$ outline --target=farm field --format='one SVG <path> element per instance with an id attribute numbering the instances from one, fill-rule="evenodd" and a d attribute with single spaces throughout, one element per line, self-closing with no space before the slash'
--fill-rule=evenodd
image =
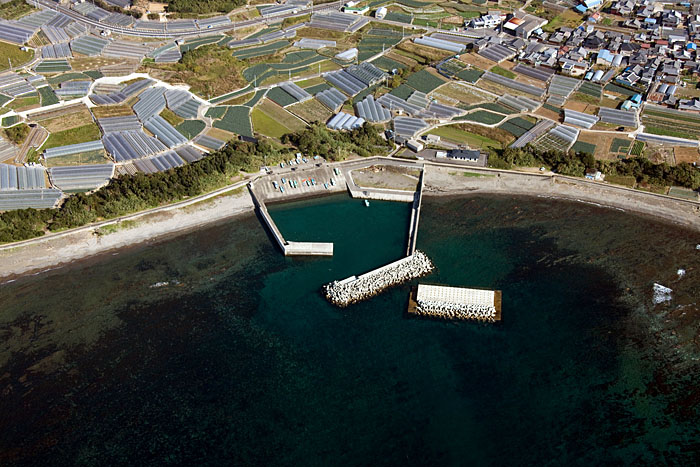
<path id="1" fill-rule="evenodd" d="M 93 151 L 89 152 L 56 157 L 50 158 L 44 161 L 44 164 L 48 167 L 83 165 L 107 163 L 109 160 L 104 153 L 104 151 Z"/>
<path id="2" fill-rule="evenodd" d="M 450 142 L 458 144 L 465 144 L 474 149 L 500 148 L 504 145 L 502 143 L 486 136 L 483 136 L 463 129 L 457 124 L 453 125 L 449 125 L 441 126 L 430 131 L 429 134 L 434 134 Z"/>
<path id="3" fill-rule="evenodd" d="M 437 98 L 450 105 L 455 105 L 461 104 L 466 105 L 470 105 L 492 100 L 494 100 L 486 94 L 481 92 L 476 88 L 466 86 L 455 83 L 447 83 L 433 91 L 432 96 Z"/>
<path id="4" fill-rule="evenodd" d="M 272 119 L 293 131 L 298 131 L 302 130 L 307 126 L 304 122 L 290 113 L 273 102 L 266 98 L 261 101 L 261 103 L 256 106 L 254 110 L 260 110 Z"/>
<path id="5" fill-rule="evenodd" d="M 312 123 L 316 121 L 325 122 L 334 114 L 316 99 L 310 99 L 304 102 L 292 105 L 287 110 L 296 115 L 308 123 Z"/>
<path id="6" fill-rule="evenodd" d="M 597 145 L 579 140 L 574 143 L 571 149 L 575 152 L 585 153 L 593 155 L 595 154 Z"/>
<path id="7" fill-rule="evenodd" d="M 125 116 L 133 115 L 134 113 L 131 107 L 127 105 L 117 105 L 115 106 L 102 106 L 94 107 L 90 109 L 92 113 L 97 119 L 104 118 L 114 117 Z"/>
<path id="8" fill-rule="evenodd" d="M 17 98 L 8 104 L 7 105 L 8 108 L 19 111 L 31 109 L 39 107 L 40 103 L 40 98 L 37 94 L 30 96 Z"/>
<path id="9" fill-rule="evenodd" d="M 438 76 L 424 69 L 409 76 L 406 81 L 407 85 L 417 90 L 427 94 L 445 83 L 445 79 Z"/>
<path id="10" fill-rule="evenodd" d="M 291 129 L 288 128 L 263 111 L 259 108 L 254 108 L 251 114 L 251 118 L 253 127 L 257 133 L 274 138 L 279 138 L 288 133 L 291 133 Z"/>
<path id="11" fill-rule="evenodd" d="M 42 120 L 41 125 L 47 130 L 52 133 L 58 132 L 91 124 L 93 121 L 89 110 L 85 107 L 80 106 L 76 110 L 76 111 L 56 117 L 50 119 Z"/>
<path id="12" fill-rule="evenodd" d="M 10 64 L 10 60 L 13 67 L 29 62 L 34 56 L 33 51 L 22 51 L 20 47 L 16 45 L 4 42 L 0 42 L 0 71 L 9 69 Z"/>
<path id="13" fill-rule="evenodd" d="M 90 124 L 57 132 L 51 134 L 41 149 L 42 150 L 67 145 L 92 141 L 100 139 L 101 133 L 96 124 L 92 123 Z"/>
<path id="14" fill-rule="evenodd" d="M 456 118 L 456 120 L 460 120 L 471 121 L 488 125 L 493 125 L 498 123 L 505 119 L 505 116 L 499 114 L 484 110 L 476 110 L 464 116 Z"/>
<path id="15" fill-rule="evenodd" d="M 221 119 L 214 122 L 213 126 L 236 134 L 253 137 L 249 116 L 250 110 L 248 107 L 240 106 L 230 106 L 226 111 L 225 115 Z"/>
<path id="16" fill-rule="evenodd" d="M 37 10 L 22 0 L 11 0 L 11 1 L 4 3 L 0 5 L 0 18 L 10 20 L 15 20 L 20 18 Z"/>
<path id="17" fill-rule="evenodd" d="M 59 99 L 58 98 L 49 86 L 41 86 L 38 90 L 40 96 L 41 106 L 47 106 L 59 103 Z"/>
<path id="18" fill-rule="evenodd" d="M 640 117 L 645 127 L 645 131 L 653 134 L 684 138 L 697 140 L 700 139 L 700 116 L 694 115 L 687 113 L 681 113 L 677 111 L 667 111 L 660 109 L 652 109 L 646 108 Z"/>
<path id="19" fill-rule="evenodd" d="M 628 153 L 633 142 L 634 141 L 624 138 L 614 138 L 611 143 L 609 151 L 612 153 L 617 154 L 619 153 L 626 154 Z"/>
<path id="20" fill-rule="evenodd" d="M 674 156 L 677 164 L 684 162 L 689 163 L 700 162 L 700 154 L 697 148 L 687 147 L 674 147 Z"/>
<path id="21" fill-rule="evenodd" d="M 596 132 L 581 130 L 576 143 L 583 143 L 580 145 L 572 147 L 572 149 L 593 154 L 596 159 L 603 160 L 618 160 L 618 154 L 610 151 L 613 141 L 620 139 L 618 134 L 614 133 Z M 592 145 L 594 152 L 590 152 L 591 148 L 585 145 Z M 631 144 L 632 140 L 627 139 L 627 145 Z"/>
<path id="22" fill-rule="evenodd" d="M 188 139 L 192 139 L 199 134 L 204 130 L 206 126 L 205 122 L 198 120 L 186 120 L 181 123 L 175 127 L 177 131 Z"/>

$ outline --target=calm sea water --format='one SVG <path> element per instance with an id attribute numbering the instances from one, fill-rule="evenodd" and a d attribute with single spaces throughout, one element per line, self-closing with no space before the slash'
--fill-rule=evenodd
<path id="1" fill-rule="evenodd" d="M 426 282 L 502 289 L 504 321 L 498 326 L 411 319 L 405 315 L 409 285 L 398 287 L 364 303 L 340 310 L 327 304 L 318 292 L 323 283 L 366 271 L 404 255 L 410 209 L 407 204 L 372 201 L 370 207 L 341 195 L 269 208 L 287 240 L 335 242 L 333 258 L 288 259 L 278 252 L 253 214 L 159 243 L 135 247 L 0 286 L 0 465 L 506 465 L 691 464 L 700 456 L 700 370 L 698 345 L 700 281 L 699 235 L 625 213 L 581 204 L 534 198 L 484 197 L 425 199 L 418 242 L 438 268 Z M 655 280 L 674 289 L 672 302 L 653 306 L 650 289 Z"/>

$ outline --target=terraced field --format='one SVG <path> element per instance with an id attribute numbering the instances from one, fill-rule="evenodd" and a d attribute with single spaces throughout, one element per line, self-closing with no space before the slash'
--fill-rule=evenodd
<path id="1" fill-rule="evenodd" d="M 177 131 L 188 139 L 192 139 L 199 134 L 205 129 L 206 125 L 203 121 L 199 120 L 186 120 L 175 127 Z"/>

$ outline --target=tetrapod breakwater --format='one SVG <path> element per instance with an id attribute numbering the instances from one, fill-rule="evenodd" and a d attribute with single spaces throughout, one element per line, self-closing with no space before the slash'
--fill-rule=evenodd
<path id="1" fill-rule="evenodd" d="M 501 291 L 420 284 L 412 290 L 409 299 L 408 313 L 413 315 L 454 320 L 474 320 L 484 322 L 496 322 L 501 320 Z"/>
<path id="2" fill-rule="evenodd" d="M 352 276 L 341 281 L 334 281 L 323 286 L 323 293 L 327 300 L 337 306 L 342 307 L 361 301 L 376 295 L 388 288 L 428 274 L 433 271 L 434 266 L 425 253 L 416 250 L 413 254 L 401 259 L 359 276 Z"/>

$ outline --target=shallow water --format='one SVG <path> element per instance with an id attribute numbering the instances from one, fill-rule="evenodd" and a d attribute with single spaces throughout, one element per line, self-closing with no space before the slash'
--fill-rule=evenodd
<path id="1" fill-rule="evenodd" d="M 159 243 L 135 247 L 0 287 L 0 465 L 224 464 L 254 465 L 482 465 L 688 463 L 698 458 L 700 384 L 697 347 L 700 253 L 694 250 L 698 235 L 644 218 L 581 204 L 534 198 L 484 197 L 424 199 L 418 245 L 436 263 L 437 271 L 423 282 L 503 289 L 503 322 L 497 326 L 412 319 L 405 315 L 409 285 L 395 288 L 366 302 L 341 310 L 326 303 L 318 292 L 323 283 L 372 269 L 405 254 L 409 211 L 407 204 L 372 201 L 370 207 L 341 195 L 269 207 L 287 240 L 335 242 L 334 258 L 292 259 L 280 255 L 257 219 L 250 215 Z M 652 307 L 650 287 L 655 280 L 674 289 L 673 302 Z M 680 266 L 688 271 L 681 280 L 675 274 Z"/>

